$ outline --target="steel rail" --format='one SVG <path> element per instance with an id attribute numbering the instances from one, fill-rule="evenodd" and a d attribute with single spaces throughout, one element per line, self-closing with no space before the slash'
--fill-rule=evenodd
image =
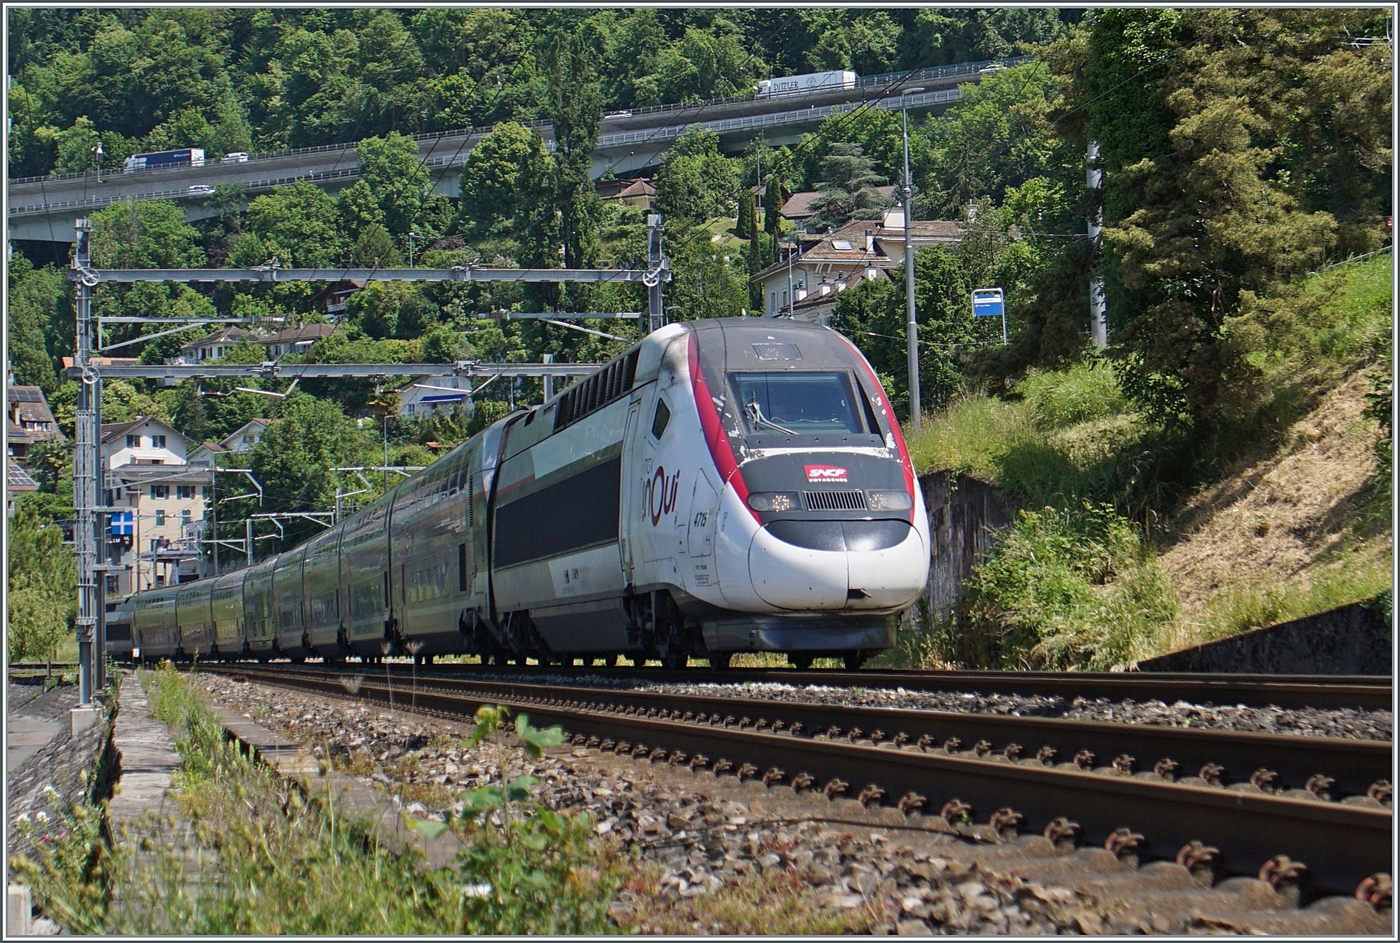
<path id="1" fill-rule="evenodd" d="M 677 672 L 641 667 L 506 666 L 488 668 L 443 664 L 433 670 L 450 672 L 537 673 L 585 675 L 659 682 L 712 683 L 769 683 L 893 689 L 902 687 L 909 691 L 949 691 L 986 694 L 1033 695 L 1071 699 L 1078 697 L 1144 701 L 1153 699 L 1171 703 L 1182 700 L 1198 704 L 1331 708 L 1392 709 L 1394 697 L 1390 676 L 1328 675 L 1286 676 L 1242 674 L 1148 673 L 989 671 L 822 670 L 766 669 L 693 669 Z"/>
<path id="2" fill-rule="evenodd" d="M 419 687 L 411 695 L 419 709 L 468 718 L 479 705 L 498 703 L 529 714 L 538 725 L 558 723 L 577 736 L 613 740 L 615 752 L 636 743 L 632 751 L 679 763 L 689 758 L 695 767 L 708 765 L 711 757 L 746 766 L 751 776 L 766 767 L 765 781 L 778 782 L 805 773 L 805 781 L 839 780 L 873 784 L 889 796 L 924 793 L 937 808 L 947 799 L 971 800 L 981 815 L 1006 807 L 1022 815 L 1027 826 L 1037 830 L 1068 814 L 1074 816 L 1085 840 L 1101 843 L 1122 826 L 1143 832 L 1149 857 L 1169 858 L 1194 840 L 1218 846 L 1224 870 L 1253 875 L 1270 858 L 1281 853 L 1306 864 L 1315 887 L 1348 894 L 1362 879 L 1391 869 L 1393 817 L 1387 809 L 1200 787 L 950 753 L 797 737 L 788 732 L 771 732 L 617 713 L 574 702 L 562 702 L 557 689 L 540 687 L 540 696 L 497 696 L 497 690 L 447 692 Z M 301 670 L 241 670 L 236 666 L 214 666 L 220 674 L 253 675 L 263 682 L 345 697 L 349 690 L 330 673 Z M 389 688 L 365 676 L 353 696 L 388 703 Z M 408 694 L 400 687 L 399 706 Z"/>

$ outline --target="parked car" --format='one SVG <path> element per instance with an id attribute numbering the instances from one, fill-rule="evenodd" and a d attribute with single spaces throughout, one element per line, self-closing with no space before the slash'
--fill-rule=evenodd
<path id="1" fill-rule="evenodd" d="M 188 187 L 187 196 L 206 196 L 213 195 L 215 191 L 214 187 L 206 184 L 196 184 Z"/>
<path id="2" fill-rule="evenodd" d="M 226 164 L 245 162 L 249 160 L 249 153 L 240 151 L 227 153 L 221 158 L 221 163 Z"/>

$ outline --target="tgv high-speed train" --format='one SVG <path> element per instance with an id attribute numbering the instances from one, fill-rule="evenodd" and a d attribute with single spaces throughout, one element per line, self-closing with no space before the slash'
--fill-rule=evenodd
<path id="1" fill-rule="evenodd" d="M 494 663 L 534 658 L 543 663 L 627 654 L 681 667 L 693 654 L 723 666 L 736 651 L 783 651 L 800 667 L 819 657 L 843 657 L 848 667 L 893 644 L 898 617 L 922 593 L 931 560 L 928 522 L 910 458 L 888 400 L 868 362 L 847 339 L 823 326 L 763 319 L 722 319 L 669 324 L 547 403 L 505 417 L 355 515 L 293 549 L 239 572 L 136 594 L 122 605 L 141 656 L 255 659 L 475 653 Z"/>

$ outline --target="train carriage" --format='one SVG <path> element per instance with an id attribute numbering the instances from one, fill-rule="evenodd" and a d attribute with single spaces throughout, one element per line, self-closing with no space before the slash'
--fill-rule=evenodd
<path id="1" fill-rule="evenodd" d="M 214 636 L 211 653 L 214 657 L 235 656 L 243 651 L 243 629 L 244 621 L 243 588 L 246 571 L 240 570 L 220 576 L 212 581 L 210 605 Z"/>
<path id="2" fill-rule="evenodd" d="M 183 658 L 197 658 L 208 655 L 213 648 L 215 636 L 211 610 L 212 580 L 200 580 L 179 585 L 176 597 L 176 619 L 179 639 L 176 649 L 176 656 Z"/>
<path id="3" fill-rule="evenodd" d="M 449 653 L 463 648 L 464 612 L 470 605 L 470 579 L 474 557 L 472 530 L 475 521 L 469 498 L 474 442 L 459 446 L 416 479 L 398 488 L 391 513 L 390 556 L 393 563 L 393 622 L 397 642 L 422 655 Z"/>
<path id="4" fill-rule="evenodd" d="M 340 550 L 344 524 L 340 524 L 314 537 L 307 543 L 303 579 L 306 607 L 306 631 L 312 650 L 323 657 L 334 659 L 343 658 L 348 651 L 348 644 L 342 612 Z"/>
<path id="5" fill-rule="evenodd" d="M 243 583 L 244 624 L 244 652 L 262 659 L 271 658 L 275 653 L 276 637 L 273 598 L 273 580 L 276 557 L 248 568 Z"/>
<path id="6" fill-rule="evenodd" d="M 179 645 L 176 617 L 176 597 L 179 587 L 165 587 L 136 594 L 133 598 L 132 631 L 133 641 L 133 658 L 163 658 L 176 656 Z"/>
<path id="7" fill-rule="evenodd" d="M 301 661 L 312 652 L 305 628 L 305 590 L 303 582 L 303 569 L 308 547 L 304 544 L 277 556 L 273 569 L 272 592 L 273 618 L 275 622 L 276 651 L 280 654 Z"/>
<path id="8" fill-rule="evenodd" d="M 396 489 L 347 522 L 341 541 L 341 570 L 342 588 L 348 607 L 346 622 L 346 641 L 351 650 L 366 658 L 383 655 L 386 644 L 392 644 L 394 627 L 390 617 L 391 577 L 388 534 L 389 520 Z"/>

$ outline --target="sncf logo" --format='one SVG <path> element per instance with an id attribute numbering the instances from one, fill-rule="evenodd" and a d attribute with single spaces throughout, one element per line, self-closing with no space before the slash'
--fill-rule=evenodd
<path id="1" fill-rule="evenodd" d="M 816 465 L 806 465 L 805 469 L 807 480 L 811 482 L 846 482 L 848 478 L 848 473 L 846 468 L 834 466 Z"/>

